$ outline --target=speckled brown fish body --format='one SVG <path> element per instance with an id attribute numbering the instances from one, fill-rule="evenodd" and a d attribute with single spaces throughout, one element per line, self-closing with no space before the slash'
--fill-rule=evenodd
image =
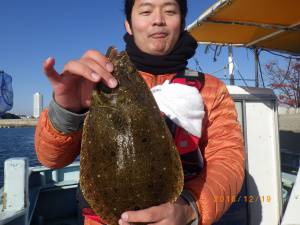
<path id="1" fill-rule="evenodd" d="M 117 225 L 119 217 L 124 211 L 142 209 L 168 202 L 174 202 L 181 193 L 183 186 L 183 173 L 180 158 L 166 125 L 161 116 L 157 105 L 149 89 L 143 79 L 138 73 L 125 52 L 117 54 L 116 50 L 111 50 L 109 56 L 115 67 L 113 74 L 119 82 L 119 86 L 114 91 L 101 86 L 102 91 L 93 91 L 90 109 L 84 125 L 80 161 L 80 185 L 85 198 L 95 213 L 110 225 Z"/>

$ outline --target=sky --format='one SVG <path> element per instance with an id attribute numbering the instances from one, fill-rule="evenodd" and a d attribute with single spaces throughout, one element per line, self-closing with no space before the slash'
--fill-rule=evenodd
<path id="1" fill-rule="evenodd" d="M 49 104 L 52 94 L 52 90 L 51 86 L 43 72 L 43 61 L 50 56 L 54 57 L 56 62 L 55 68 L 60 72 L 64 64 L 70 60 L 79 58 L 89 49 L 95 49 L 104 53 L 109 46 L 114 45 L 120 50 L 124 49 L 123 36 L 125 32 L 124 23 L 123 0 L 53 0 L 49 1 L 33 0 L 20 1 L 18 0 L 0 0 L 0 69 L 13 76 L 14 106 L 10 112 L 18 114 L 23 114 L 32 115 L 33 101 L 33 94 L 39 92 L 43 94 L 45 108 Z M 205 46 L 199 46 L 195 55 L 189 62 L 189 67 L 193 69 L 201 69 L 203 72 L 210 73 L 222 79 L 229 73 L 226 70 L 222 69 L 227 62 L 227 49 L 223 48 L 221 53 L 218 57 L 215 63 L 213 59 L 213 52 L 205 53 Z M 238 48 L 234 48 L 233 53 L 236 63 L 241 74 L 247 79 L 254 79 L 254 58 L 253 53 L 249 50 Z M 211 5 L 216 1 L 213 0 L 188 0 L 188 4 L 189 12 L 186 20 L 186 24 L 190 24 Z M 261 58 L 263 64 L 273 60 L 275 57 L 269 54 L 264 54 Z M 248 81 L 248 86 L 253 86 L 254 82 Z M 198 61 L 199 66 L 194 62 Z M 239 77 L 238 72 L 236 72 L 238 79 Z M 228 83 L 225 79 L 224 83 Z"/>

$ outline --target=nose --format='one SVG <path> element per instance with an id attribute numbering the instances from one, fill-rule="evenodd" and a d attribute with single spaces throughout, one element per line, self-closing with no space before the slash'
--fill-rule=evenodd
<path id="1" fill-rule="evenodd" d="M 165 17 L 162 11 L 161 10 L 157 10 L 154 14 L 153 23 L 154 27 L 155 25 L 158 26 L 164 26 L 166 24 Z"/>

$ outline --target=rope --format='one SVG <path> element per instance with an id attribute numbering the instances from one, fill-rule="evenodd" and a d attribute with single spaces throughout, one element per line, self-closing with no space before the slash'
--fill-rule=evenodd
<path id="1" fill-rule="evenodd" d="M 265 51 L 271 54 L 281 57 L 288 59 L 289 59 L 292 58 L 290 59 L 300 60 L 300 56 L 286 56 L 282 54 L 276 53 L 272 51 L 264 49 L 261 50 L 264 51 Z"/>
<path id="2" fill-rule="evenodd" d="M 195 57 L 192 58 L 194 59 L 196 66 L 196 70 L 202 72 L 203 72 L 203 71 L 197 58 Z"/>
<path id="3" fill-rule="evenodd" d="M 265 87 L 265 82 L 264 84 L 263 74 L 260 61 L 260 57 L 259 56 L 262 51 L 260 48 L 258 51 L 258 64 L 260 76 L 264 89 Z"/>
<path id="4" fill-rule="evenodd" d="M 247 88 L 248 86 L 245 80 L 240 72 L 239 68 L 236 63 L 234 59 L 233 58 L 233 62 L 237 69 L 239 75 L 244 83 Z"/>
<path id="5" fill-rule="evenodd" d="M 210 74 L 214 74 L 227 69 L 228 68 L 228 64 L 227 63 L 224 67 L 213 72 Z"/>

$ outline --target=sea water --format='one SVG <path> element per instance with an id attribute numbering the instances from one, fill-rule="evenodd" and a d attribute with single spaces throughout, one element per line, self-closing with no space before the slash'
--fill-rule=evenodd
<path id="1" fill-rule="evenodd" d="M 40 165 L 37 159 L 35 154 L 34 143 L 34 137 L 35 127 L 26 127 L 24 128 L 0 128 L 0 187 L 4 186 L 3 185 L 3 178 L 4 174 L 3 173 L 4 161 L 9 158 L 16 157 L 28 157 L 30 166 Z"/>

